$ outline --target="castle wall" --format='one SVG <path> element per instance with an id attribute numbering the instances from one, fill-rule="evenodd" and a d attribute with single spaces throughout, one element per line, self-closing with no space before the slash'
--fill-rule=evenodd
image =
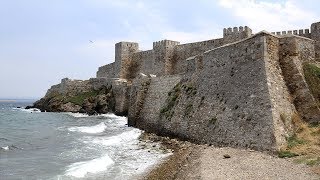
<path id="1" fill-rule="evenodd" d="M 315 55 L 316 61 L 320 62 L 320 22 L 316 22 L 318 23 L 313 23 L 311 26 L 311 37 L 315 42 Z"/>
<path id="2" fill-rule="evenodd" d="M 176 67 L 172 66 L 176 63 L 174 63 L 175 59 L 173 58 L 174 54 L 174 47 L 180 44 L 179 42 L 168 40 L 163 40 L 161 41 L 155 42 L 153 43 L 154 59 L 154 66 L 153 70 L 154 74 L 158 76 L 174 74 L 174 68 Z"/>
<path id="3" fill-rule="evenodd" d="M 129 110 L 128 119 L 129 125 L 133 125 L 140 128 L 144 129 L 149 132 L 158 132 L 158 128 L 164 125 L 163 122 L 159 122 L 159 115 L 161 107 L 164 106 L 168 92 L 173 89 L 176 84 L 180 82 L 182 76 L 176 75 L 172 76 L 164 76 L 153 78 L 152 77 L 150 83 L 148 86 L 148 90 L 144 93 L 144 84 L 147 80 L 146 78 L 142 79 L 137 79 L 133 84 L 130 95 L 130 103 L 131 105 Z M 138 114 L 139 118 L 135 118 Z M 141 102 L 143 96 L 145 96 Z"/>
<path id="4" fill-rule="evenodd" d="M 139 62 L 139 67 L 138 71 L 132 73 L 135 74 L 132 76 L 136 77 L 139 73 L 147 74 L 145 75 L 154 74 L 154 63 L 155 58 L 154 55 L 154 51 L 152 50 L 146 50 L 148 51 L 143 51 L 135 53 L 132 55 L 133 61 Z"/>
<path id="5" fill-rule="evenodd" d="M 295 35 L 308 38 L 311 38 L 311 34 L 309 29 L 300 29 L 298 30 L 293 30 L 283 31 L 273 32 L 270 34 L 279 35 L 277 36 L 291 35 Z"/>
<path id="6" fill-rule="evenodd" d="M 223 36 L 224 44 L 232 43 L 249 37 L 252 35 L 252 31 L 249 27 L 245 26 L 246 27 L 239 26 L 241 27 L 225 28 L 223 30 Z"/>
<path id="7" fill-rule="evenodd" d="M 164 76 L 156 79 L 152 79 L 139 118 L 133 122 L 137 127 L 160 134 L 166 135 L 170 135 L 188 139 L 195 142 L 245 147 L 267 150 L 276 150 L 283 143 L 285 132 L 284 127 L 280 124 L 276 134 L 274 118 L 279 115 L 275 121 L 279 123 L 280 111 L 290 115 L 292 111 L 284 83 L 281 78 L 281 71 L 278 64 L 274 62 L 278 57 L 278 49 L 267 51 L 267 46 L 266 35 L 262 33 L 251 38 L 240 42 L 231 44 L 205 52 L 203 56 L 203 67 L 201 71 L 197 71 L 191 76 L 185 76 L 182 80 Z M 274 80 L 267 77 L 268 76 L 274 76 Z M 276 94 L 278 88 L 280 93 Z M 287 106 L 281 109 L 282 105 Z"/>
<path id="8" fill-rule="evenodd" d="M 264 42 L 265 66 L 266 77 L 270 99 L 272 106 L 270 107 L 272 112 L 273 119 L 273 123 L 275 138 L 278 146 L 283 146 L 286 142 L 286 136 L 290 135 L 293 131 L 292 122 L 292 118 L 295 112 L 295 108 L 292 103 L 292 99 L 288 89 L 285 81 L 283 78 L 283 73 L 280 64 L 279 60 L 280 56 L 279 55 L 281 52 L 279 46 L 281 43 L 277 37 L 272 35 L 267 35 L 261 40 Z"/>
<path id="9" fill-rule="evenodd" d="M 280 38 L 280 46 L 279 50 L 280 58 L 280 64 L 283 72 L 284 78 L 290 91 L 292 100 L 297 110 L 303 119 L 308 122 L 319 122 L 320 118 L 320 110 L 318 105 L 317 107 L 317 103 L 309 89 L 304 76 L 303 67 L 303 63 L 307 63 L 314 62 L 314 41 L 307 39 L 292 36 L 288 37 Z"/>
<path id="10" fill-rule="evenodd" d="M 115 64 L 117 63 L 114 62 L 100 67 L 99 68 L 96 75 L 97 78 L 115 78 L 116 76 L 116 71 L 117 71 L 115 67 Z"/>
<path id="11" fill-rule="evenodd" d="M 136 77 L 140 72 L 146 74 L 154 74 L 158 76 L 177 74 L 183 74 L 187 72 L 191 64 L 185 60 L 192 56 L 200 55 L 206 51 L 253 36 L 252 35 L 252 31 L 248 26 L 241 27 L 225 28 L 223 31 L 223 38 L 179 45 L 179 42 L 168 40 L 164 40 L 153 43 L 153 49 L 146 51 L 139 51 L 139 47 L 138 43 L 128 42 L 120 42 L 115 45 L 115 62 L 105 66 L 100 67 L 97 73 L 97 77 L 118 78 L 131 79 Z M 315 56 L 317 61 L 320 61 L 320 23 L 313 23 L 311 26 L 311 31 L 308 29 L 293 30 L 277 32 L 272 33 L 278 36 L 283 37 L 290 35 L 296 35 L 309 38 L 315 40 Z"/>
<path id="12" fill-rule="evenodd" d="M 224 42 L 222 38 L 218 39 L 215 39 L 206 41 L 191 43 L 179 45 L 177 45 L 174 49 L 173 59 L 174 59 L 173 63 L 174 69 L 173 74 L 182 74 L 186 72 L 187 72 L 187 63 L 186 59 L 190 57 L 198 55 L 204 53 L 204 52 L 217 47 L 222 46 Z"/>
<path id="13" fill-rule="evenodd" d="M 131 71 L 128 69 L 131 68 L 132 63 L 131 61 L 131 57 L 133 53 L 138 52 L 139 48 L 139 44 L 138 43 L 130 42 L 120 42 L 115 45 L 115 76 L 121 78 L 127 79 L 127 76 L 131 75 L 127 72 Z"/>
<path id="14" fill-rule="evenodd" d="M 186 60 L 187 65 L 186 72 L 188 74 L 192 74 L 203 69 L 203 55 L 196 55 L 198 56 L 193 56 L 187 59 Z"/>

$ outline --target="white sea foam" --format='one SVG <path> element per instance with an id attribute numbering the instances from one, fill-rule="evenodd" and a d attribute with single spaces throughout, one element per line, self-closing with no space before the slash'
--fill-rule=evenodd
<path id="1" fill-rule="evenodd" d="M 129 142 L 131 142 L 138 139 L 141 134 L 141 130 L 137 129 L 132 129 L 132 130 L 125 132 L 122 133 L 118 135 L 105 138 L 97 138 L 91 141 L 92 142 L 96 144 L 98 144 L 106 146 L 111 146 L 125 144 Z"/>
<path id="2" fill-rule="evenodd" d="M 3 147 L 0 148 L 6 151 L 7 151 L 9 150 L 9 146 L 5 146 Z"/>
<path id="3" fill-rule="evenodd" d="M 84 113 L 74 113 L 69 112 L 65 113 L 76 118 L 80 118 L 89 117 L 89 115 Z"/>
<path id="4" fill-rule="evenodd" d="M 123 120 L 127 120 L 127 117 L 123 116 L 118 116 L 114 114 L 109 113 L 107 114 L 103 114 L 95 115 L 99 117 L 104 117 L 112 119 Z"/>
<path id="5" fill-rule="evenodd" d="M 65 175 L 74 177 L 81 178 L 85 177 L 88 173 L 96 173 L 101 172 L 107 170 L 107 168 L 113 164 L 114 164 L 114 161 L 107 155 L 106 155 L 99 158 L 93 159 L 94 160 L 85 161 L 74 163 L 68 166 Z"/>
<path id="6" fill-rule="evenodd" d="M 91 116 L 93 117 L 103 117 L 113 119 L 123 120 L 127 120 L 127 117 L 122 116 L 118 116 L 114 114 L 110 113 L 106 114 L 101 114 Z M 76 118 L 80 118 L 91 117 L 87 114 L 83 113 L 74 113 L 68 112 L 64 114 L 66 114 L 72 116 Z"/>
<path id="7" fill-rule="evenodd" d="M 104 131 L 107 127 L 104 122 L 101 122 L 100 124 L 93 126 L 86 126 L 76 127 L 72 127 L 68 128 L 69 131 L 74 132 L 80 132 L 93 134 L 97 133 L 101 133 L 104 132 Z"/>
<path id="8" fill-rule="evenodd" d="M 25 109 L 23 108 L 11 108 L 14 110 L 19 110 L 25 112 L 31 113 L 36 112 L 41 112 L 41 110 L 36 108 Z"/>

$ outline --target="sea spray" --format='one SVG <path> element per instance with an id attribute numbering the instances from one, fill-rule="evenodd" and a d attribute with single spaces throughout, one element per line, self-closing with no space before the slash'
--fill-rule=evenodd
<path id="1" fill-rule="evenodd" d="M 72 127 L 68 128 L 69 131 L 74 132 L 80 132 L 93 134 L 98 133 L 102 133 L 107 127 L 104 122 L 102 122 L 94 126 L 88 126 L 76 127 Z"/>
<path id="2" fill-rule="evenodd" d="M 87 161 L 79 162 L 74 163 L 68 166 L 66 171 L 65 175 L 80 178 L 84 177 L 89 173 L 96 173 L 104 171 L 111 165 L 114 164 L 114 161 L 107 155 L 102 156 L 102 157 Z"/>

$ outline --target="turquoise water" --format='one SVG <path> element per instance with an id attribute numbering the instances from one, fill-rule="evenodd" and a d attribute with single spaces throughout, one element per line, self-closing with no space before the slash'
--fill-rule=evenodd
<path id="1" fill-rule="evenodd" d="M 83 114 L 61 113 L 44 113 L 15 108 L 19 106 L 24 107 L 32 103 L 31 101 L 23 101 L 25 102 L 7 103 L 0 103 L 0 179 L 133 179 L 145 171 L 160 160 L 168 155 L 161 151 L 159 144 L 142 142 L 138 140 L 141 131 L 131 127 L 127 127 L 127 118 L 108 114 L 97 116 L 87 116 Z"/>

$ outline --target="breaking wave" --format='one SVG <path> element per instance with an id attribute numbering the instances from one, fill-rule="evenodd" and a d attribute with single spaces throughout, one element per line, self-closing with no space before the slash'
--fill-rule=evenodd
<path id="1" fill-rule="evenodd" d="M 72 127 L 68 128 L 69 131 L 74 132 L 78 132 L 87 133 L 91 134 L 100 133 L 104 132 L 107 127 L 104 122 L 101 122 L 100 124 L 93 126 L 86 126 L 76 127 Z"/>
<path id="2" fill-rule="evenodd" d="M 125 144 L 129 142 L 131 142 L 138 139 L 141 134 L 142 131 L 138 129 L 132 129 L 132 130 L 125 132 L 122 133 L 118 135 L 105 138 L 97 138 L 93 140 L 92 139 L 92 144 L 93 143 L 106 146 L 111 146 L 116 145 Z"/>
<path id="3" fill-rule="evenodd" d="M 96 173 L 101 172 L 107 170 L 107 168 L 113 164 L 114 164 L 114 161 L 107 155 L 102 156 L 102 157 L 87 161 L 77 162 L 72 164 L 68 166 L 65 175 L 74 177 L 81 178 L 85 177 L 88 173 Z"/>
<path id="4" fill-rule="evenodd" d="M 72 116 L 76 118 L 82 118 L 89 117 L 89 115 L 84 113 L 74 113 L 68 112 L 65 114 Z"/>
<path id="5" fill-rule="evenodd" d="M 19 110 L 25 112 L 33 113 L 34 112 L 41 112 L 41 110 L 36 108 L 25 109 L 23 108 L 11 108 L 14 110 Z"/>
<path id="6" fill-rule="evenodd" d="M 13 145 L 9 145 L 11 146 L 6 146 L 0 147 L 0 150 L 5 151 L 14 150 L 19 149 L 21 149 Z"/>

